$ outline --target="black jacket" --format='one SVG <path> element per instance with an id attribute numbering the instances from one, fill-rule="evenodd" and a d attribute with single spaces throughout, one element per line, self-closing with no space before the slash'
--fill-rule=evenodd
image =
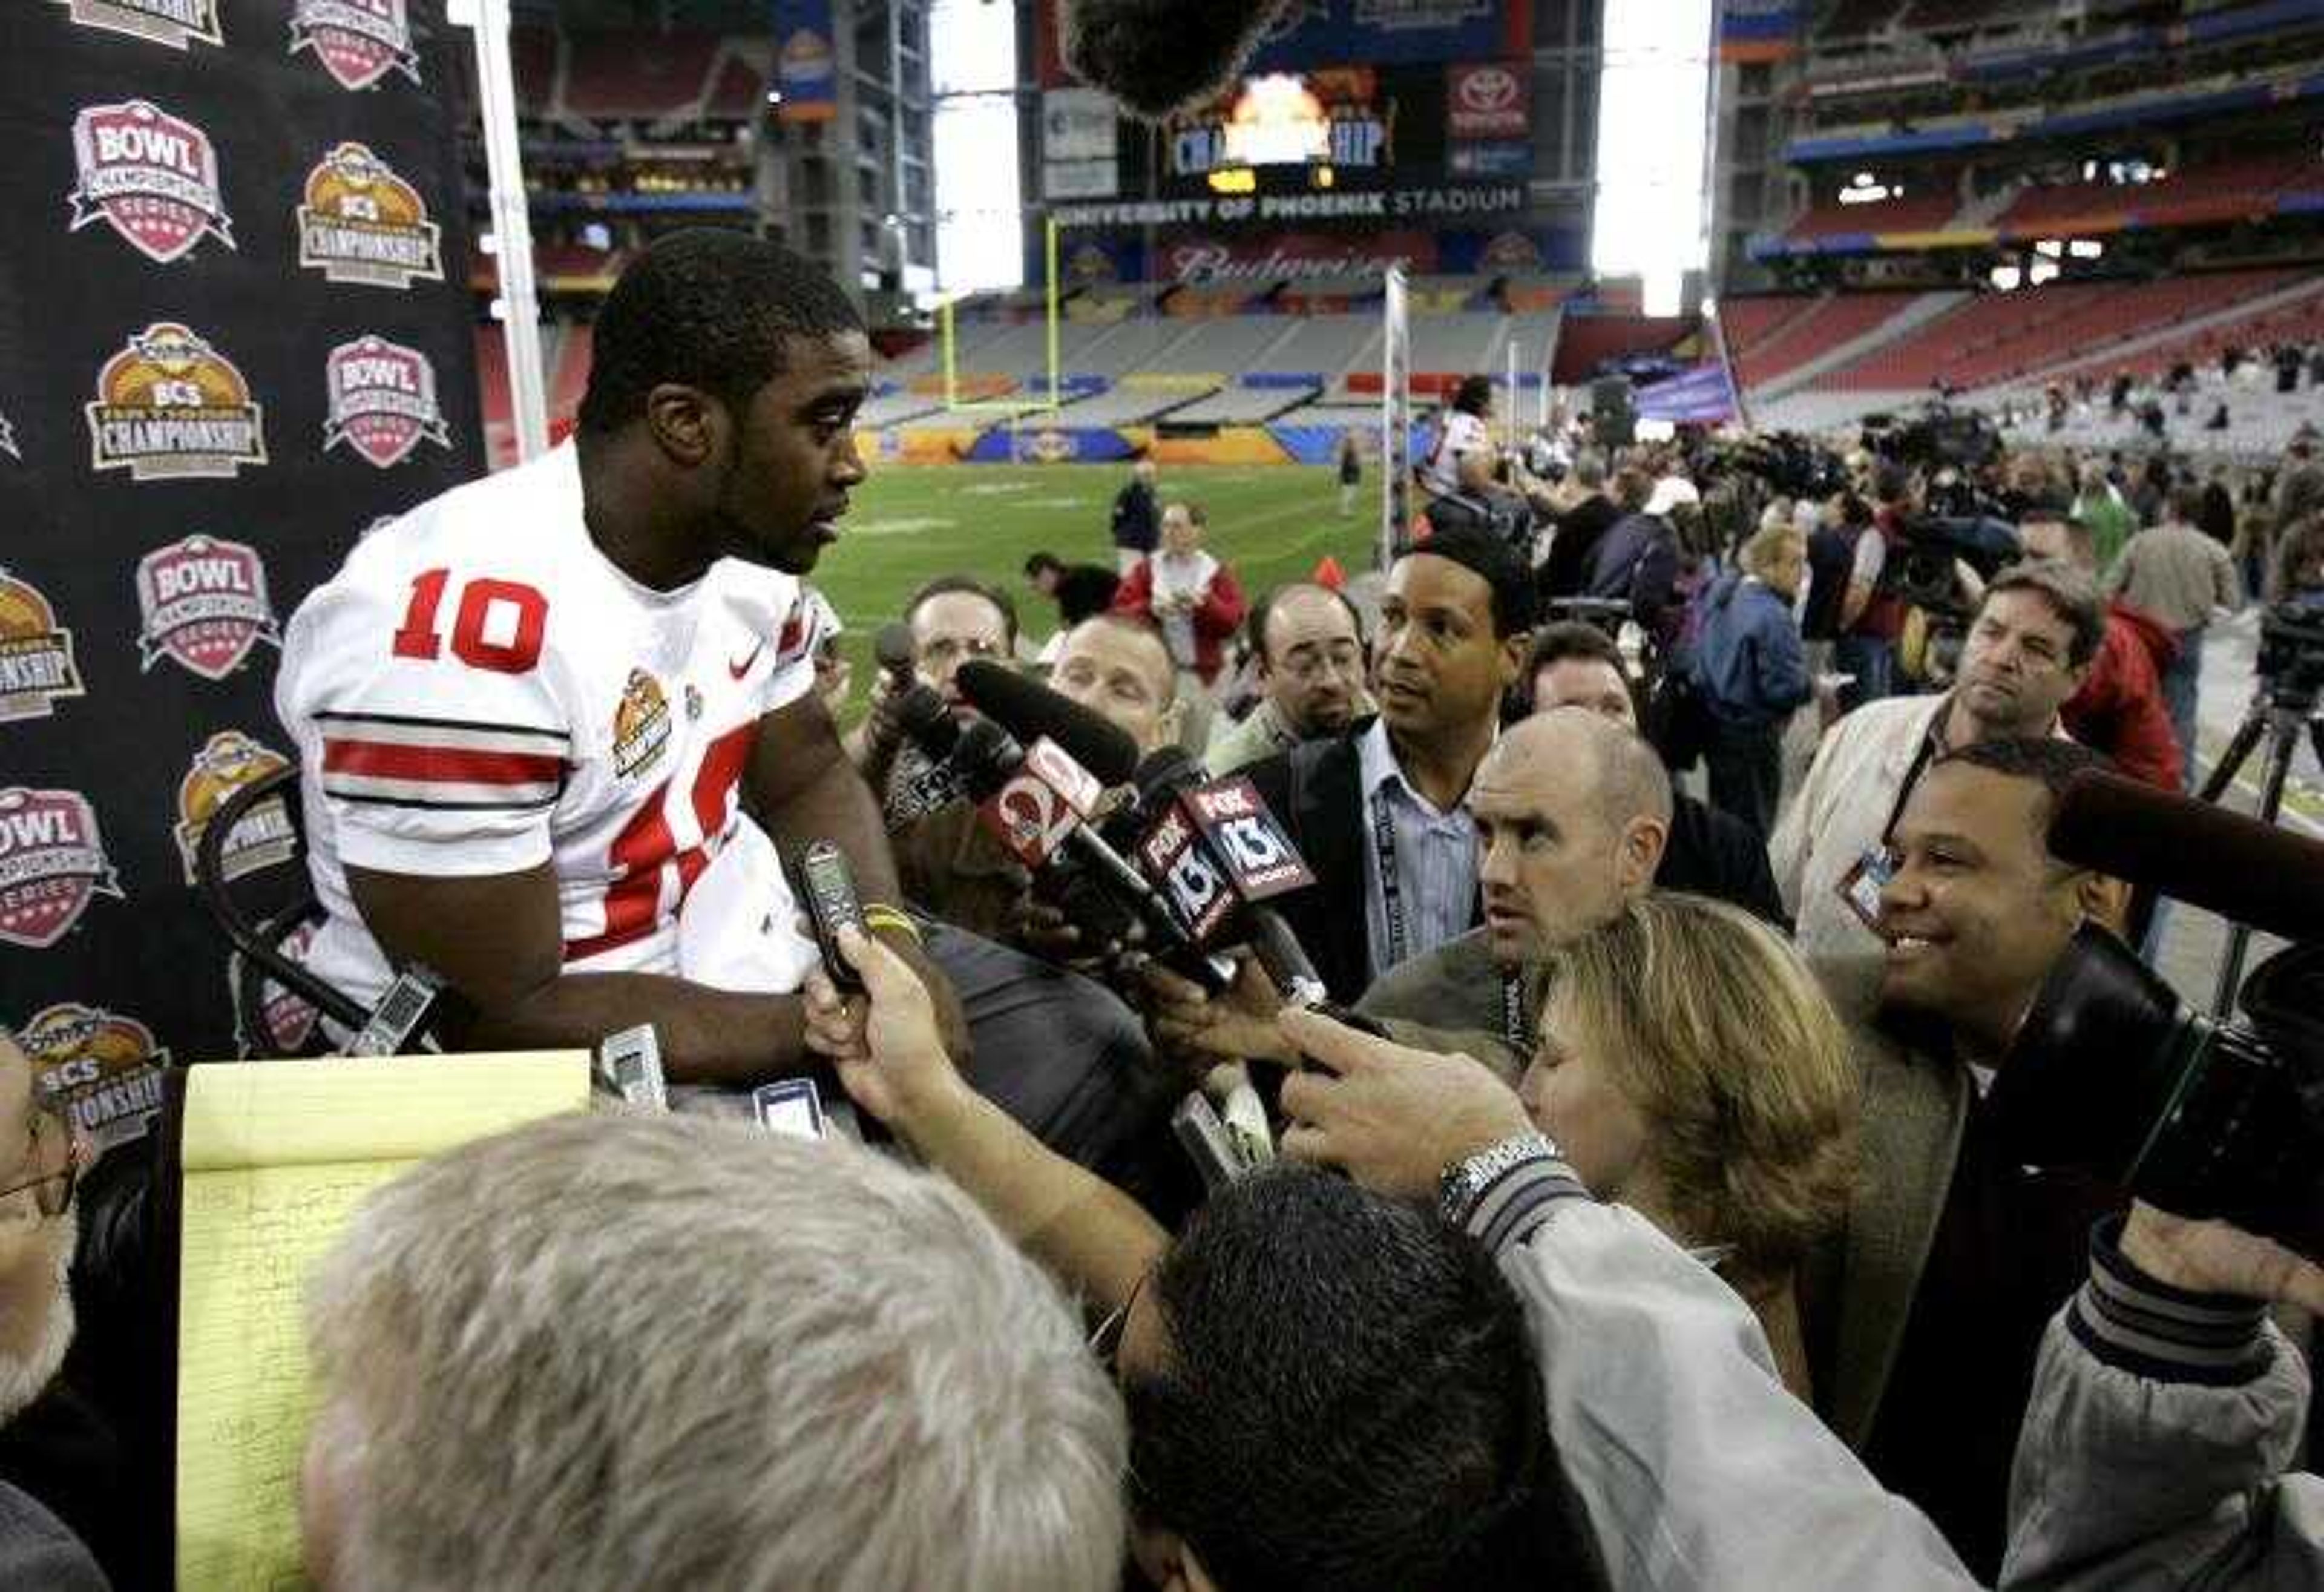
<path id="1" fill-rule="evenodd" d="M 1765 847 L 1750 828 L 1731 815 L 1716 810 L 1682 792 L 1674 792 L 1672 827 L 1655 883 L 1658 888 L 1705 896 L 1732 903 L 1790 934 L 1793 925 L 1784 913 Z"/>
<path id="2" fill-rule="evenodd" d="M 1621 517 L 1620 512 L 1603 493 L 1594 492 L 1557 517 L 1555 534 L 1537 576 L 1538 590 L 1544 598 L 1571 597 L 1581 595 L 1591 554 L 1600 538 Z"/>
<path id="3" fill-rule="evenodd" d="M 1153 490 L 1142 481 L 1134 479 L 1119 491 L 1111 509 L 1111 538 L 1116 548 L 1150 554 L 1159 543 L 1159 511 Z"/>
<path id="4" fill-rule="evenodd" d="M 1358 742 L 1371 722 L 1362 718 L 1337 737 L 1306 742 L 1244 769 L 1319 883 L 1274 901 L 1335 1002 L 1354 1005 L 1370 984 L 1365 830 Z M 1472 901 L 1469 925 L 1481 921 L 1480 908 Z"/>

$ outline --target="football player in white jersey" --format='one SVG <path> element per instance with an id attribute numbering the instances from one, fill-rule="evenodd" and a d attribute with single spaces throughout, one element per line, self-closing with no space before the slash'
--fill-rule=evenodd
<path id="1" fill-rule="evenodd" d="M 829 838 L 845 849 L 866 902 L 894 902 L 897 878 L 876 806 L 844 756 L 813 682 L 819 621 L 799 579 L 835 539 L 852 489 L 866 477 L 852 424 L 870 385 L 871 349 L 855 310 L 836 284 L 804 257 L 737 232 L 696 230 L 662 237 L 626 269 L 596 321 L 593 370 L 575 440 L 536 460 L 442 495 L 365 539 L 292 618 L 278 681 L 277 709 L 300 744 L 312 875 L 329 918 L 308 957 L 317 975 L 368 1001 L 407 959 L 441 973 L 475 1013 L 460 1041 L 476 1048 L 594 1044 L 609 1032 L 651 1022 L 673 1081 L 736 1083 L 797 1070 L 861 1011 L 811 1019 L 795 992 L 814 950 L 798 934 L 771 842 Z M 902 917 L 874 913 L 875 926 L 922 973 L 961 1041 L 958 1007 Z"/>

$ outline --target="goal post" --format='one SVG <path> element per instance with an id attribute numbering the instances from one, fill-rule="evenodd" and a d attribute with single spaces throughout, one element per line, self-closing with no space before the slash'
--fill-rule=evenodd
<path id="1" fill-rule="evenodd" d="M 941 300 L 938 309 L 938 329 L 942 365 L 944 408 L 950 412 L 997 415 L 1012 419 L 1024 414 L 1054 412 L 1062 405 L 1059 245 L 1059 227 L 1053 215 L 1046 222 L 1044 257 L 1046 391 L 1038 400 L 964 396 L 961 388 L 954 305 L 965 293 Z"/>

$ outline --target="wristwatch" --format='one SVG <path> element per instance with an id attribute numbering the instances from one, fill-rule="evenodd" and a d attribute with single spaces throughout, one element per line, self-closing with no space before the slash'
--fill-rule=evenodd
<path id="1" fill-rule="evenodd" d="M 1438 1203 L 1439 1215 L 1448 1226 L 1462 1226 L 1484 1194 L 1508 1172 L 1523 1162 L 1538 1159 L 1563 1161 L 1563 1152 L 1549 1136 L 1536 1131 L 1510 1136 L 1445 1168 L 1441 1175 Z"/>

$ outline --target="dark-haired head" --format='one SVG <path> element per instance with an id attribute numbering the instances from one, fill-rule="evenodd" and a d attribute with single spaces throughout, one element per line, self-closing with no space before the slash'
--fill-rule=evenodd
<path id="1" fill-rule="evenodd" d="M 1489 376 L 1479 373 L 1462 377 L 1456 387 L 1450 403 L 1458 412 L 1481 418 L 1489 413 L 1491 406 L 1493 382 Z"/>
<path id="2" fill-rule="evenodd" d="M 1460 524 L 1434 532 L 1404 556 L 1410 558 L 1425 556 L 1449 560 L 1480 577 L 1490 588 L 1492 620 L 1496 635 L 1505 637 L 1527 634 L 1535 622 L 1536 597 L 1529 569 L 1507 539 L 1480 525 Z"/>
<path id="3" fill-rule="evenodd" d="M 861 315 L 832 277 L 817 264 L 777 244 L 723 228 L 692 228 L 662 236 L 632 260 L 607 296 L 593 329 L 590 377 L 577 416 L 583 431 L 604 436 L 643 416 L 652 389 L 670 383 L 698 388 L 740 413 L 764 383 L 789 366 L 792 338 L 817 341 L 864 329 Z"/>
<path id="4" fill-rule="evenodd" d="M 664 590 L 696 578 L 719 557 L 733 557 L 799 575 L 811 570 L 822 548 L 834 541 L 851 491 L 867 475 L 853 441 L 853 419 L 870 387 L 871 351 L 854 308 L 830 277 L 802 255 L 739 232 L 695 228 L 659 238 L 632 261 L 607 299 L 595 327 L 591 373 L 576 440 L 590 530 L 599 547 L 633 578 Z"/>
<path id="5" fill-rule="evenodd" d="M 1199 1211 L 1141 1293 L 1124 1339 L 1123 1382 L 1130 1418 L 1133 1504 L 1141 1515 L 1139 1554 L 1150 1575 L 1188 1554 L 1223 1592 L 1462 1592 L 1602 1586 L 1593 1546 L 1572 1505 L 1542 1412 L 1544 1403 L 1522 1307 L 1483 1249 L 1425 1209 L 1367 1192 L 1345 1179 L 1288 1167 L 1230 1185 Z"/>

